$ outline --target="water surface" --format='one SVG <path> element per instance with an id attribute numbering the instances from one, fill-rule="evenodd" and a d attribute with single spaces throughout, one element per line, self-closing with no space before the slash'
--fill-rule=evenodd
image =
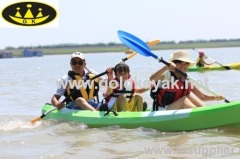
<path id="1" fill-rule="evenodd" d="M 179 157 L 188 158 L 201 158 L 205 157 L 220 158 L 239 158 L 239 138 L 240 126 L 234 126 L 189 132 L 162 132 L 144 128 L 132 129 L 124 129 L 116 126 L 101 128 L 89 128 L 82 123 L 78 123 L 51 121 L 42 121 L 33 126 L 27 122 L 41 115 L 41 108 L 44 103 L 50 102 L 51 97 L 56 88 L 56 80 L 66 73 L 70 68 L 69 62 L 70 58 L 70 55 L 52 55 L 35 58 L 22 58 L 0 59 L 0 98 L 1 104 L 0 119 L 0 157 L 9 159 L 22 158 L 26 159 L 43 158 L 122 158 L 175 158 Z M 196 72 L 190 73 L 196 80 L 207 81 L 208 88 L 219 94 L 223 94 L 229 101 L 239 100 L 240 71 L 236 70 L 228 71 L 211 71 L 202 73 Z M 150 75 L 155 71 L 164 65 L 151 57 L 144 57 L 139 54 L 127 61 L 131 68 L 131 73 L 140 81 L 148 80 Z M 104 71 L 108 67 L 113 66 L 123 58 L 129 56 L 122 53 L 86 53 L 87 66 L 100 73 Z M 239 53 L 240 48 L 219 48 L 217 49 L 204 49 L 208 56 L 216 60 L 220 63 L 225 64 L 240 61 Z M 169 55 L 175 50 L 166 50 L 162 51 L 153 51 L 156 55 L 168 61 Z M 143 94 L 145 102 L 147 102 L 150 108 L 152 101 L 149 97 L 149 91 Z M 193 60 L 197 58 L 197 53 L 192 50 L 188 50 L 191 54 Z M 206 103 L 207 105 L 224 102 L 215 101 Z"/>

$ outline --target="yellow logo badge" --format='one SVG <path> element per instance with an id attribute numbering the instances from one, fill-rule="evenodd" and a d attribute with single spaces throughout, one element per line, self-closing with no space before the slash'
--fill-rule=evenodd
<path id="1" fill-rule="evenodd" d="M 20 2 L 22 3 L 17 3 L 10 5 L 3 10 L 2 15 L 5 20 L 13 24 L 24 26 L 34 26 L 43 25 L 48 23 L 52 21 L 56 18 L 57 14 L 56 10 L 52 7 L 48 5 L 42 3 L 34 2 Z"/>

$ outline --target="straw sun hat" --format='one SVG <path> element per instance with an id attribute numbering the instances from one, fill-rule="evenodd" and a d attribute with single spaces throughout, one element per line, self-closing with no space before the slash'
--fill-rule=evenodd
<path id="1" fill-rule="evenodd" d="M 170 55 L 170 61 L 179 60 L 181 61 L 190 63 L 190 67 L 194 65 L 195 63 L 195 62 L 191 60 L 188 52 L 180 50 L 181 51 L 174 52 L 174 53 Z"/>

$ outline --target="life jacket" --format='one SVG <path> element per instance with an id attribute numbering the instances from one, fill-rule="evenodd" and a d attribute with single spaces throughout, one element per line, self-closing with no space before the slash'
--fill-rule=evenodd
<path id="1" fill-rule="evenodd" d="M 154 99 L 153 108 L 154 112 L 156 110 L 158 110 L 158 106 L 165 107 L 165 106 L 170 104 L 184 96 L 188 95 L 189 94 L 191 90 L 191 86 L 190 83 L 187 83 L 187 87 L 185 81 L 182 81 L 178 80 L 176 84 L 178 86 L 172 85 L 171 84 L 171 78 L 174 78 L 174 80 L 177 80 L 177 78 L 174 74 L 174 73 L 169 71 L 170 73 L 170 79 L 166 79 L 164 80 L 169 80 L 169 85 L 167 85 L 171 88 L 163 88 L 161 85 L 157 90 L 157 91 L 150 94 L 153 99 Z M 152 92 L 152 90 L 150 91 Z"/>
<path id="2" fill-rule="evenodd" d="M 204 67 L 204 63 L 203 65 L 200 61 L 201 59 L 202 58 L 198 57 L 196 62 L 196 66 L 200 67 Z"/>
<path id="3" fill-rule="evenodd" d="M 64 94 L 65 97 L 68 97 L 71 92 L 74 91 L 75 91 L 70 97 L 66 99 L 67 104 L 68 103 L 74 101 L 79 97 L 83 97 L 85 100 L 94 99 L 92 98 L 96 97 L 98 101 L 99 83 L 99 82 L 98 78 L 94 79 L 93 86 L 92 84 L 90 89 L 88 84 L 85 88 L 85 86 L 82 86 L 79 90 L 79 88 L 77 89 L 75 84 L 75 87 L 71 88 L 71 86 L 68 82 L 68 84 L 67 88 Z M 74 71 L 69 71 L 68 74 L 72 79 L 69 82 L 76 83 L 78 87 L 83 84 L 85 84 L 82 82 L 85 82 L 95 76 L 95 75 L 91 73 L 87 73 L 84 77 L 86 78 L 84 79 L 78 74 L 74 73 Z M 89 83 L 90 85 L 91 83 L 91 79 Z"/>
<path id="4" fill-rule="evenodd" d="M 120 81 L 116 78 L 112 79 L 118 82 L 118 87 L 114 89 L 113 90 L 112 94 L 111 94 L 107 97 L 106 98 L 106 104 L 107 104 L 109 109 L 112 109 L 113 106 L 116 101 L 117 97 L 121 94 L 124 93 L 126 95 L 127 101 L 129 104 L 131 100 L 135 91 L 135 83 L 133 79 L 129 76 L 129 78 L 123 83 L 128 82 L 129 82 L 130 87 L 125 88 L 123 84 L 122 88 L 120 88 Z"/>

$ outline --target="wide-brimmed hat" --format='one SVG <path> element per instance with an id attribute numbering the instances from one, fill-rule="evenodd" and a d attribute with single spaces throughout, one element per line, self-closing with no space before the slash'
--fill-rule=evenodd
<path id="1" fill-rule="evenodd" d="M 191 60 L 188 52 L 181 50 L 176 52 L 175 52 L 170 56 L 172 56 L 170 60 L 170 61 L 179 60 L 181 61 L 190 63 L 190 67 L 194 65 L 195 63 L 195 62 Z"/>
<path id="2" fill-rule="evenodd" d="M 85 60 L 85 55 L 83 53 L 79 52 L 76 52 L 71 55 L 71 59 L 75 58 L 76 57 L 80 58 L 81 59 Z"/>

